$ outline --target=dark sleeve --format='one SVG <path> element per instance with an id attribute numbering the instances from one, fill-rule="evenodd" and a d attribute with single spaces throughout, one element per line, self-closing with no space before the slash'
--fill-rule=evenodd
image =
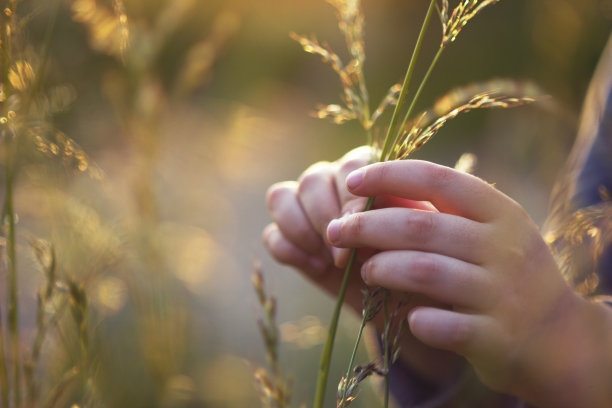
<path id="1" fill-rule="evenodd" d="M 563 220 L 578 210 L 589 208 L 608 208 L 605 212 L 612 213 L 609 209 L 612 203 L 609 199 L 612 194 L 612 36 L 602 55 L 586 96 L 577 137 L 564 170 L 561 174 L 551 197 L 551 207 L 545 228 L 545 232 L 553 231 L 563 225 Z M 573 265 L 577 273 L 593 270 L 600 282 L 594 295 L 612 295 L 612 247 L 610 243 L 612 219 L 608 215 L 597 227 L 603 230 L 603 249 L 593 261 L 593 265 Z"/>
<path id="2" fill-rule="evenodd" d="M 604 55 L 609 60 L 601 62 L 606 65 L 605 77 L 598 78 L 599 82 L 594 84 L 598 89 L 597 95 L 598 99 L 593 102 L 593 107 L 596 111 L 597 116 L 593 117 L 594 123 L 590 134 L 591 142 L 587 145 L 584 163 L 578 172 L 572 206 L 578 209 L 603 203 L 605 195 L 612 192 L 612 63 L 612 43 Z M 612 295 L 612 246 L 608 241 L 595 267 L 599 281 L 598 294 Z"/>
<path id="3" fill-rule="evenodd" d="M 391 367 L 389 374 L 389 384 L 392 395 L 398 407 L 405 408 L 524 408 L 524 403 L 514 397 L 494 392 L 487 388 L 480 382 L 470 366 L 466 363 L 463 369 L 451 380 L 447 384 L 437 385 L 431 384 L 404 365 L 400 361 Z"/>

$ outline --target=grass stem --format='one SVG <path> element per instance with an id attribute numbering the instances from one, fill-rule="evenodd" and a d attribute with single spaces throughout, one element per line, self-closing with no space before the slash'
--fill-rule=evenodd
<path id="1" fill-rule="evenodd" d="M 421 28 L 408 68 L 406 72 L 398 100 L 393 113 L 381 153 L 379 161 L 385 161 L 393 145 L 391 141 L 395 141 L 393 138 L 397 128 L 397 124 L 401 110 L 405 102 L 408 90 L 410 86 L 414 72 L 422 47 L 426 31 L 432 18 L 436 3 L 436 0 L 431 0 L 429 7 Z"/>
<path id="2" fill-rule="evenodd" d="M 405 115 L 401 125 L 398 130 L 394 139 L 390 146 L 394 146 L 397 144 L 401 137 L 409 120 L 412 115 L 417 102 L 435 67 L 445 48 L 444 47 L 440 47 L 437 52 L 429 66 L 427 71 L 422 80 L 415 94 L 412 99 L 411 103 Z"/>
<path id="3" fill-rule="evenodd" d="M 355 359 L 359 346 L 367 320 L 367 317 L 364 313 L 358 332 L 353 349 L 349 362 L 346 373 L 345 377 L 348 382 L 352 372 Z"/>
<path id="4" fill-rule="evenodd" d="M 388 293 L 385 289 L 383 296 L 383 305 L 384 325 L 383 358 L 384 387 L 384 408 L 388 408 L 389 400 L 389 383 L 388 378 L 390 365 L 389 363 L 390 357 L 389 355 L 390 347 L 389 343 L 390 329 L 391 322 L 389 318 L 388 309 Z"/>
<path id="5" fill-rule="evenodd" d="M 328 378 L 332 352 L 338 325 L 339 317 L 342 306 L 342 300 L 346 292 L 351 271 L 356 258 L 356 250 L 352 250 L 350 254 L 347 266 L 343 278 L 338 296 L 339 302 L 337 300 L 333 313 L 328 332 L 328 334 L 321 358 L 313 408 L 322 408 L 324 403 L 326 387 Z"/>
<path id="6" fill-rule="evenodd" d="M 327 338 L 321 358 L 313 408 L 322 408 L 324 401 L 332 354 L 339 318 L 350 276 L 356 257 L 356 249 L 353 249 L 350 254 L 348 262 L 346 267 L 338 296 L 331 320 Z M 421 28 L 404 80 L 398 101 L 395 107 L 382 150 L 379 161 L 383 161 L 387 157 L 388 153 L 391 148 L 391 141 L 395 132 L 399 118 L 400 111 L 404 104 L 418 58 L 422 47 L 425 33 L 433 15 L 436 3 L 436 0 L 431 0 L 429 7 Z M 374 197 L 370 197 L 367 202 L 364 211 L 370 210 L 374 202 Z"/>
<path id="7" fill-rule="evenodd" d="M 8 308 L 8 326 L 12 348 L 13 380 L 12 385 L 14 406 L 18 407 L 21 402 L 19 323 L 18 296 L 18 282 L 16 262 L 15 216 L 14 209 L 13 186 L 15 177 L 17 146 L 17 138 L 10 126 L 8 111 L 8 102 L 11 95 L 11 87 L 9 76 L 12 53 L 12 36 L 15 32 L 14 27 L 14 17 L 16 2 L 10 1 L 11 10 L 2 13 L 1 39 L 2 45 L 2 82 L 5 102 L 2 111 L 4 120 L 2 134 L 5 145 L 6 162 L 5 175 L 5 192 L 3 218 L 3 223 L 6 230 L 6 248 L 7 252 L 6 261 L 8 276 L 9 303 Z"/>
<path id="8" fill-rule="evenodd" d="M 7 407 L 9 403 L 8 388 L 7 371 L 5 354 L 3 332 L 3 325 L 1 316 L 2 308 L 0 308 L 0 386 L 2 390 L 1 394 L 2 402 L 2 406 Z"/>

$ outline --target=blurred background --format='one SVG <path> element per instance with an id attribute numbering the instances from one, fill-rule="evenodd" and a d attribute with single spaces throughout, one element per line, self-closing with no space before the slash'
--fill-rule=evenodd
<path id="1" fill-rule="evenodd" d="M 265 352 L 256 322 L 261 313 L 250 279 L 255 259 L 261 262 L 268 292 L 277 298 L 282 337 L 281 356 L 283 368 L 293 379 L 293 407 L 311 403 L 319 358 L 333 302 L 292 271 L 272 261 L 263 248 L 259 234 L 269 221 L 265 204 L 266 187 L 277 181 L 295 179 L 311 162 L 334 159 L 366 141 L 363 132 L 355 122 L 340 126 L 309 116 L 317 104 L 339 103 L 342 90 L 335 74 L 315 56 L 307 54 L 289 36 L 290 31 L 327 41 L 343 58 L 347 55 L 332 7 L 323 0 L 125 0 L 20 1 L 17 6 L 19 59 L 46 64 L 40 84 L 56 108 L 44 120 L 54 130 L 22 144 L 15 185 L 22 354 L 28 355 L 36 329 L 36 295 L 45 282 L 29 249 L 32 236 L 54 245 L 58 275 L 78 281 L 87 295 L 89 308 L 87 357 L 88 374 L 61 392 L 54 406 L 165 407 L 259 407 L 250 364 L 265 364 Z M 534 81 L 551 97 L 546 103 L 505 110 L 473 112 L 450 123 L 416 156 L 451 166 L 464 151 L 478 156 L 477 174 L 520 202 L 539 224 L 545 219 L 550 190 L 574 140 L 583 96 L 611 28 L 612 0 L 504 0 L 475 18 L 443 56 L 421 101 L 423 110 L 449 89 L 471 82 L 503 77 Z M 373 102 L 382 99 L 390 85 L 402 79 L 428 2 L 420 0 L 363 1 L 366 24 L 366 78 Z M 48 332 L 37 367 L 41 395 L 51 393 L 78 356 L 74 323 L 60 323 Z M 331 379 L 339 379 L 358 321 L 347 313 L 343 317 Z M 428 33 L 421 62 L 433 57 L 440 40 L 440 26 L 434 22 Z M 376 406 L 376 393 L 366 386 L 355 407 Z M 85 158 L 75 163 L 64 148 L 68 136 Z M 4 283 L 0 285 L 4 301 L 8 297 Z"/>

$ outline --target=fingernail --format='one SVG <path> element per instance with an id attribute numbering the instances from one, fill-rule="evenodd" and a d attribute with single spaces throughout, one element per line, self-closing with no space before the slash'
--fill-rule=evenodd
<path id="1" fill-rule="evenodd" d="M 413 326 L 414 328 L 416 316 L 415 315 L 418 309 L 413 309 L 413 310 L 409 312 L 407 319 L 409 326 L 412 330 Z"/>
<path id="2" fill-rule="evenodd" d="M 327 228 L 327 235 L 328 241 L 332 244 L 336 243 L 339 240 L 340 236 L 340 230 L 342 223 L 342 221 L 338 219 L 333 219 L 329 224 Z"/>
<path id="3" fill-rule="evenodd" d="M 361 183 L 363 179 L 363 170 L 359 169 L 352 172 L 347 176 L 346 183 L 347 187 L 352 190 L 358 187 Z"/>
<path id="4" fill-rule="evenodd" d="M 338 266 L 339 264 L 340 258 L 342 255 L 343 250 L 341 248 L 333 247 L 331 249 L 332 256 L 334 260 L 335 265 Z"/>
<path id="5" fill-rule="evenodd" d="M 362 280 L 363 280 L 365 284 L 369 286 L 369 283 L 367 279 L 367 272 L 369 265 L 370 264 L 366 263 L 362 266 L 360 273 L 361 273 Z"/>

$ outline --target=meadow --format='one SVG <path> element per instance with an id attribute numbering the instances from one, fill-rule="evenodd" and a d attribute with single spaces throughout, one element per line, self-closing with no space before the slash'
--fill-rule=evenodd
<path id="1" fill-rule="evenodd" d="M 286 268 L 273 262 L 261 245 L 261 231 L 268 222 L 265 189 L 276 181 L 294 179 L 314 161 L 336 159 L 350 149 L 366 142 L 356 123 L 340 127 L 309 115 L 319 103 L 334 103 L 342 92 L 333 73 L 315 57 L 306 55 L 288 33 L 314 34 L 339 50 L 343 42 L 331 6 L 324 1 L 231 0 L 4 0 L 2 4 L 2 148 L 0 154 L 3 206 L 3 266 L 0 272 L 0 376 L 2 407 L 259 407 L 252 365 L 265 363 L 265 350 L 256 322 L 261 313 L 251 282 L 254 261 L 261 265 L 268 292 L 277 298 L 281 367 L 293 378 L 292 407 L 310 403 L 333 301 Z M 422 109 L 455 85 L 496 78 L 531 80 L 549 95 L 545 102 L 509 110 L 474 112 L 451 123 L 415 156 L 451 166 L 466 151 L 478 156 L 477 172 L 524 205 L 536 221 L 544 222 L 552 185 L 574 140 L 582 101 L 592 73 L 610 31 L 611 0 L 503 0 L 462 32 L 462 39 L 442 57 L 417 108 Z M 366 62 L 364 68 L 374 100 L 383 98 L 390 84 L 402 80 L 428 2 L 418 0 L 364 1 Z M 347 315 L 340 323 L 336 349 L 348 355 L 359 321 Z M 432 26 L 425 38 L 424 59 L 432 58 L 441 34 Z M 366 387 L 352 406 L 367 407 L 379 404 L 376 391 Z M 330 378 L 340 378 L 346 363 L 333 361 Z M 427 66 L 415 68 L 421 76 Z"/>

